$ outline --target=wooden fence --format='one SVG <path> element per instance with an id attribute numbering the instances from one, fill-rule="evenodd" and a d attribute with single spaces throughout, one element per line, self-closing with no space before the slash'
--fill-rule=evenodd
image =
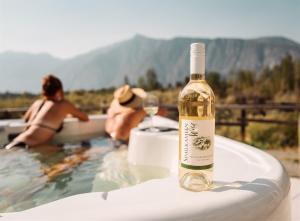
<path id="1" fill-rule="evenodd" d="M 248 113 L 254 111 L 259 111 L 264 112 L 273 110 L 277 111 L 288 112 L 298 112 L 298 132 L 299 146 L 300 144 L 300 104 L 216 104 L 216 110 L 217 112 L 229 110 L 234 111 L 239 111 L 239 118 L 235 121 L 226 121 L 217 119 L 216 124 L 218 126 L 236 126 L 240 127 L 240 131 L 241 139 L 245 141 L 246 130 L 246 126 L 247 128 L 249 122 L 263 123 L 268 124 L 294 125 L 297 125 L 297 121 L 286 121 L 275 119 L 266 119 L 262 117 L 258 118 L 252 118 L 248 117 Z M 178 111 L 176 106 L 164 106 L 169 110 L 176 112 Z"/>
<path id="2" fill-rule="evenodd" d="M 275 110 L 285 112 L 298 112 L 298 133 L 299 149 L 300 147 L 300 104 L 278 104 L 275 103 L 271 104 L 220 104 L 216 105 L 216 112 L 225 111 L 239 111 L 239 117 L 234 121 L 223 120 L 217 119 L 216 124 L 218 126 L 235 126 L 240 127 L 240 132 L 241 140 L 245 140 L 246 132 L 246 128 L 249 122 L 254 122 L 259 123 L 270 124 L 293 125 L 297 125 L 297 121 L 285 121 L 277 119 L 267 119 L 262 117 L 258 118 L 248 117 L 248 114 L 254 111 L 259 111 L 263 112 Z M 0 109 L 0 119 L 8 119 L 18 117 L 25 113 L 27 106 L 22 108 L 12 108 Z M 178 111 L 177 106 L 173 105 L 164 105 L 163 107 L 169 112 L 173 119 L 177 119 L 175 118 L 178 117 Z M 82 107 L 81 110 L 88 112 L 94 112 L 105 113 L 108 107 L 106 106 L 101 106 L 97 111 L 95 107 Z"/>

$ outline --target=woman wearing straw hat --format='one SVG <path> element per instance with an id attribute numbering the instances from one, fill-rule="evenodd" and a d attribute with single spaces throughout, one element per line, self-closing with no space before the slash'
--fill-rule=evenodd
<path id="1" fill-rule="evenodd" d="M 123 141 L 124 142 L 128 142 L 130 130 L 138 125 L 142 121 L 146 114 L 142 107 L 143 100 L 146 96 L 146 92 L 140 88 L 132 88 L 128 85 L 124 85 L 116 90 L 114 93 L 114 98 L 108 110 L 107 114 L 108 116 L 105 127 L 107 133 L 115 140 Z"/>

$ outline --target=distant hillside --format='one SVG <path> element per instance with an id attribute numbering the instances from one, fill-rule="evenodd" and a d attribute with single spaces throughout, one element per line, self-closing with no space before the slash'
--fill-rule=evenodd
<path id="1" fill-rule="evenodd" d="M 48 55 L 35 55 L 23 54 L 17 59 L 7 59 L 7 54 L 0 54 L 0 74 L 3 81 L 0 82 L 1 91 L 16 88 L 11 86 L 12 82 L 16 82 L 20 91 L 24 90 L 37 91 L 40 87 L 35 83 L 40 81 L 40 76 L 47 72 L 52 72 L 61 77 L 67 89 L 95 89 L 104 87 L 115 86 L 123 83 L 125 74 L 127 75 L 131 83 L 135 83 L 139 76 L 143 75 L 148 68 L 154 68 L 158 75 L 159 81 L 165 84 L 183 80 L 188 75 L 189 69 L 189 45 L 193 42 L 203 42 L 206 44 L 207 56 L 207 71 L 217 71 L 224 75 L 228 74 L 231 71 L 242 69 L 253 70 L 259 72 L 265 67 L 273 66 L 279 62 L 287 53 L 291 54 L 294 58 L 300 58 L 300 45 L 288 39 L 280 37 L 269 37 L 246 40 L 240 39 L 225 39 L 221 38 L 213 39 L 191 38 L 176 38 L 168 40 L 154 39 L 139 35 L 128 40 L 75 57 L 71 59 L 61 61 Z M 20 75 L 27 78 L 26 83 L 20 80 Z M 37 59 L 41 56 L 41 60 Z"/>
<path id="2" fill-rule="evenodd" d="M 44 74 L 48 72 L 58 65 L 60 65 L 61 61 L 47 54 L 32 54 L 26 53 L 8 52 L 0 53 L 0 92 L 10 91 L 17 92 L 21 92 L 26 91 L 35 92 L 40 90 L 40 86 L 41 78 Z"/>

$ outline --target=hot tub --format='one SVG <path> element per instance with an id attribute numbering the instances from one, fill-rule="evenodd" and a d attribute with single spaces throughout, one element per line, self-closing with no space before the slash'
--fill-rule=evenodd
<path id="1" fill-rule="evenodd" d="M 80 121 L 76 118 L 71 117 L 64 120 L 63 124 L 63 128 L 61 132 L 55 134 L 54 138 L 52 140 L 52 144 L 71 143 L 75 143 L 84 140 L 90 139 L 101 136 L 105 135 L 104 128 L 105 122 L 107 115 L 89 115 L 89 121 L 87 122 Z M 10 120 L 0 120 L 0 146 L 7 144 L 10 140 L 10 137 L 22 133 L 28 125 L 24 121 L 23 119 L 14 119 Z"/>
<path id="2" fill-rule="evenodd" d="M 159 179 L 154 179 L 134 186 L 107 192 L 86 193 L 66 198 L 28 210 L 16 213 L 2 214 L 1 221 L 12 220 L 188 220 L 225 221 L 281 221 L 290 220 L 290 184 L 288 175 L 280 163 L 271 156 L 253 147 L 219 136 L 215 137 L 215 158 L 214 179 L 215 187 L 211 190 L 197 193 L 184 190 L 178 186 L 177 173 L 178 140 L 176 131 L 151 133 L 136 128 L 131 131 L 131 135 L 128 153 L 128 160 L 130 164 L 144 166 L 160 167 L 169 169 L 170 177 Z M 160 125 L 177 128 L 177 123 L 164 118 L 156 117 L 155 122 Z"/>

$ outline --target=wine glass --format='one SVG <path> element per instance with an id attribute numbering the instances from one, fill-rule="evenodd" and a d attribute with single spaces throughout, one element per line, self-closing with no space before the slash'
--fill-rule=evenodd
<path id="1" fill-rule="evenodd" d="M 143 100 L 143 106 L 144 110 L 150 117 L 151 122 L 149 130 L 151 132 L 156 132 L 159 130 L 155 128 L 153 122 L 153 117 L 158 111 L 159 101 L 157 97 L 153 94 L 147 93 L 147 95 Z"/>

